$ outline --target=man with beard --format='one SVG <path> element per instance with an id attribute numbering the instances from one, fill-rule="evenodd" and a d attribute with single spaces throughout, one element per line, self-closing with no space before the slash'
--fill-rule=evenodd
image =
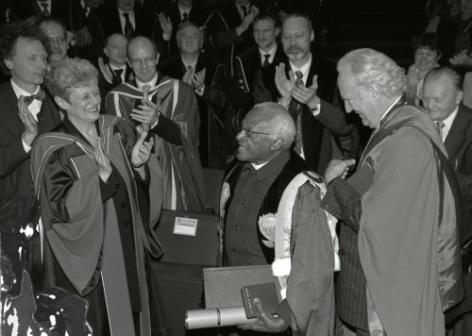
<path id="1" fill-rule="evenodd" d="M 294 149 L 306 162 L 311 171 L 322 172 L 332 158 L 341 155 L 334 153 L 338 146 L 333 146 L 334 140 L 332 133 L 339 135 L 350 135 L 353 126 L 347 124 L 342 110 L 334 107 L 328 102 L 335 84 L 331 87 L 329 79 L 335 75 L 324 72 L 330 67 L 310 51 L 310 46 L 314 38 L 314 32 L 309 18 L 300 14 L 291 14 L 284 19 L 282 26 L 282 43 L 287 59 L 283 62 L 262 68 L 254 80 L 254 102 L 277 101 L 287 107 L 296 124 L 297 134 L 294 143 Z"/>

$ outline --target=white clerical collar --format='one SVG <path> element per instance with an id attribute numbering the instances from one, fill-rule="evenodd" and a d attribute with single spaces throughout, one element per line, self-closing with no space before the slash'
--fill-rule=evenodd
<path id="1" fill-rule="evenodd" d="M 259 164 L 251 163 L 251 164 L 256 171 L 260 169 L 266 165 L 269 161 Z"/>
<path id="2" fill-rule="evenodd" d="M 258 48 L 260 56 L 262 63 L 264 63 L 266 53 L 270 55 L 268 60 L 270 64 L 271 62 L 272 64 L 277 48 L 277 43 L 274 42 L 273 46 L 272 47 L 269 51 L 265 51 L 260 48 Z"/>
<path id="3" fill-rule="evenodd" d="M 154 88 L 156 85 L 158 78 L 157 73 L 152 80 L 146 83 L 140 82 L 137 78 L 136 80 L 136 84 L 138 89 L 141 90 L 144 85 L 150 85 L 150 88 Z"/>
<path id="4" fill-rule="evenodd" d="M 384 119 L 394 106 L 399 102 L 402 97 L 403 96 L 399 96 L 388 108 L 382 115 L 379 121 L 379 126 L 377 126 L 377 130 L 380 125 L 380 122 Z"/>
<path id="5" fill-rule="evenodd" d="M 309 61 L 299 68 L 294 65 L 291 61 L 289 61 L 291 69 L 292 70 L 294 74 L 298 71 L 302 72 L 303 76 L 303 83 L 306 85 L 308 78 L 308 76 L 312 61 L 312 54 L 310 53 Z"/>

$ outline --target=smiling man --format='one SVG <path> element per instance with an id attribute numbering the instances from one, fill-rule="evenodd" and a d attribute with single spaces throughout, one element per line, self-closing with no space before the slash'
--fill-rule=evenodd
<path id="1" fill-rule="evenodd" d="M 306 165 L 300 157 L 290 151 L 291 146 L 295 136 L 295 126 L 292 119 L 285 108 L 275 103 L 264 103 L 255 106 L 244 118 L 241 131 L 237 135 L 238 148 L 237 153 L 237 158 L 230 166 L 224 180 L 222 195 L 227 195 L 222 205 L 221 213 L 224 220 L 224 240 L 223 263 L 227 266 L 268 264 L 274 260 L 274 249 L 262 240 L 258 227 L 259 218 L 264 215 L 275 215 L 283 191 L 294 176 L 306 169 Z"/>
<path id="2" fill-rule="evenodd" d="M 322 202 L 324 208 L 343 222 L 340 231 L 341 271 L 337 280 L 337 313 L 346 325 L 343 335 L 430 335 L 435 336 L 444 335 L 445 325 L 443 312 L 462 299 L 461 267 L 457 225 L 458 220 L 453 177 L 447 170 L 446 151 L 434 124 L 428 115 L 414 106 L 404 104 L 402 99 L 405 86 L 404 70 L 386 55 L 371 49 L 359 49 L 346 54 L 338 63 L 338 84 L 347 112 L 355 112 L 360 116 L 364 125 L 375 130 L 363 153 L 356 171 L 348 180 L 344 180 L 348 169 L 355 162 L 334 160 L 330 163 L 325 174 L 326 181 L 329 185 L 328 192 Z"/>
<path id="3" fill-rule="evenodd" d="M 3 65 L 3 70 L 10 76 L 10 80 L 0 86 L 0 101 L 2 102 L 0 130 L 0 196 L 1 240 L 2 250 L 11 261 L 17 276 L 17 286 L 21 283 L 19 276 L 22 268 L 30 270 L 31 255 L 30 244 L 32 240 L 37 238 L 22 233 L 28 229 L 33 234 L 38 209 L 33 194 L 30 164 L 30 155 L 31 147 L 38 134 L 50 131 L 60 123 L 60 115 L 52 99 L 41 90 L 47 67 L 47 53 L 42 42 L 28 25 L 17 23 L 2 26 L 0 33 L 0 54 Z"/>
<path id="4" fill-rule="evenodd" d="M 163 189 L 163 209 L 195 211 L 203 211 L 205 207 L 205 194 L 203 182 L 203 174 L 198 150 L 199 128 L 200 123 L 196 98 L 192 88 L 177 79 L 161 76 L 156 67 L 159 59 L 159 53 L 154 42 L 143 36 L 138 36 L 130 40 L 127 51 L 128 60 L 135 76 L 134 81 L 121 84 L 108 93 L 105 104 L 106 112 L 134 120 L 136 124 L 150 129 L 155 138 L 156 168 L 162 170 L 162 181 L 158 182 Z"/>

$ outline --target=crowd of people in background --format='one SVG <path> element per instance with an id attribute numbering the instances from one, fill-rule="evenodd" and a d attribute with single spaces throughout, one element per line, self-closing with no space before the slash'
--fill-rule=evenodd
<path id="1" fill-rule="evenodd" d="M 472 334 L 472 0 L 426 0 L 427 25 L 422 34 L 413 37 L 413 63 L 405 69 L 381 52 L 365 48 L 348 52 L 337 63 L 323 56 L 322 36 L 326 36 L 333 6 L 331 1 L 211 0 L 0 0 L 0 143 L 1 335 L 161 335 L 156 316 L 161 303 L 148 265 L 164 253 L 155 231 L 162 209 L 219 214 L 220 266 L 267 265 L 279 261 L 273 224 L 280 213 L 288 217 L 296 235 L 291 235 L 288 248 L 292 266 L 284 299 L 273 317 L 257 302 L 258 322 L 229 331 L 231 335 L 281 334 L 314 335 L 434 335 L 463 336 Z M 210 207 L 204 169 L 225 170 L 218 209 Z M 318 237 L 311 221 L 338 223 Z M 286 190 L 295 179 L 300 184 L 288 210 Z M 358 136 L 367 130 L 370 137 L 366 145 Z"/>

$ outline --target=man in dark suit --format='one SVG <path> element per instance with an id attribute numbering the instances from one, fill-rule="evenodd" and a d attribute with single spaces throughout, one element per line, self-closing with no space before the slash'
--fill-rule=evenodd
<path id="1" fill-rule="evenodd" d="M 291 14 L 284 19 L 282 27 L 282 43 L 287 59 L 279 64 L 273 64 L 261 69 L 254 80 L 254 102 L 277 101 L 287 107 L 297 125 L 297 136 L 293 147 L 305 160 L 310 169 L 318 172 L 323 171 L 332 158 L 340 155 L 333 152 L 335 150 L 332 133 L 339 135 L 349 135 L 352 131 L 352 126 L 347 124 L 342 110 L 333 106 L 328 102 L 332 89 L 330 79 L 335 78 L 335 74 L 324 74 L 329 65 L 323 63 L 320 58 L 311 53 L 310 48 L 311 43 L 314 39 L 314 33 L 310 21 L 306 16 L 298 14 Z"/>
<path id="2" fill-rule="evenodd" d="M 40 89 L 47 67 L 47 54 L 42 42 L 33 32 L 29 26 L 21 23 L 12 23 L 2 27 L 0 34 L 1 45 L 0 52 L 4 70 L 10 75 L 10 80 L 0 86 L 0 100 L 2 104 L 0 130 L 0 222 L 7 225 L 0 225 L 2 247 L 14 267 L 18 281 L 23 267 L 30 271 L 32 258 L 31 251 L 31 243 L 38 236 L 34 234 L 37 221 L 38 210 L 33 193 L 29 157 L 33 142 L 37 135 L 51 130 L 60 123 L 60 115 L 52 99 Z"/>
<path id="3" fill-rule="evenodd" d="M 160 51 L 164 55 L 168 54 L 170 35 L 162 30 L 159 18 L 148 11 L 146 7 L 141 7 L 135 6 L 135 0 L 112 0 L 105 4 L 97 10 L 97 15 L 101 30 L 105 38 L 115 33 L 121 34 L 128 38 L 139 35 L 147 37 L 156 42 Z"/>
<path id="4" fill-rule="evenodd" d="M 460 75 L 450 68 L 444 67 L 433 69 L 426 75 L 423 87 L 422 101 L 424 107 L 436 124 L 448 153 L 449 160 L 455 172 L 461 190 L 462 198 L 463 222 L 464 226 L 460 228 L 460 233 L 463 261 L 463 270 L 465 274 L 465 283 L 470 285 L 471 281 L 472 231 L 472 226 L 470 221 L 472 212 L 472 111 L 461 103 L 463 95 Z M 448 314 L 448 322 L 453 322 L 453 332 L 451 336 L 463 336 L 472 334 L 472 289 L 467 286 L 465 300 Z"/>
<path id="5" fill-rule="evenodd" d="M 201 123 L 200 128 L 200 136 L 199 151 L 203 167 L 218 168 L 224 169 L 226 163 L 226 152 L 224 147 L 223 134 L 224 109 L 226 98 L 223 86 L 224 80 L 224 70 L 222 65 L 201 51 L 203 43 L 203 32 L 198 28 L 196 24 L 189 22 L 184 22 L 177 31 L 177 44 L 179 51 L 179 55 L 174 56 L 162 63 L 159 67 L 162 74 L 179 79 L 191 86 L 196 94 Z"/>

